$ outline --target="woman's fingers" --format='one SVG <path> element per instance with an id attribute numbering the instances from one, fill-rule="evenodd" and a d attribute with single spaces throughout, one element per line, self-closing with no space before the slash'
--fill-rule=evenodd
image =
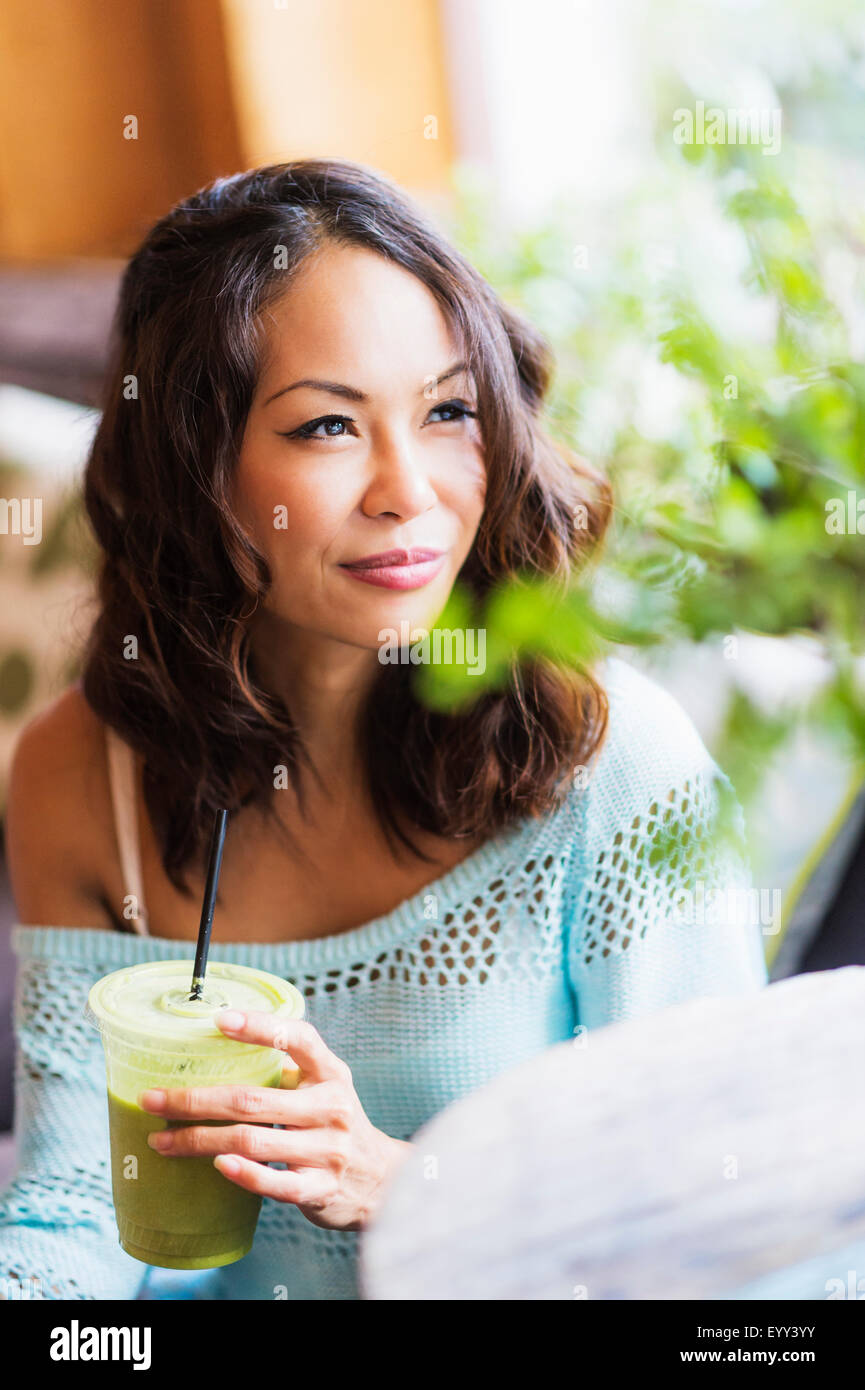
<path id="1" fill-rule="evenodd" d="M 226 1035 L 251 1044 L 273 1047 L 290 1054 L 292 1060 L 302 1073 L 302 1084 L 333 1079 L 344 1081 L 350 1078 L 350 1071 L 346 1064 L 327 1047 L 317 1030 L 306 1020 L 283 1019 L 261 1012 L 251 1012 L 244 1014 L 234 1010 L 220 1010 L 214 1016 L 214 1020 Z"/>
<path id="2" fill-rule="evenodd" d="M 342 1122 L 346 1090 L 352 1084 L 349 1067 L 329 1049 L 315 1028 L 304 1020 L 281 1020 L 268 1014 L 221 1010 L 214 1017 L 226 1035 L 256 1046 L 269 1046 L 287 1054 L 278 1085 L 265 1087 L 242 1084 L 154 1089 L 143 1092 L 137 1100 L 142 1109 L 169 1119 L 192 1121 L 197 1119 L 248 1120 L 264 1125 L 277 1124 L 302 1127 Z M 341 1105 L 329 1095 L 330 1083 L 343 1093 Z M 340 1114 L 335 1120 L 328 1116 L 328 1106 L 331 1101 Z"/>
<path id="3" fill-rule="evenodd" d="M 347 1161 L 348 1144 L 343 1132 L 319 1129 L 293 1130 L 274 1129 L 263 1125 L 238 1124 L 227 1126 L 196 1126 L 174 1130 L 155 1131 L 148 1138 L 148 1144 L 160 1153 L 175 1157 L 209 1156 L 228 1153 L 241 1155 L 256 1163 L 282 1162 L 293 1165 L 323 1167 L 339 1174 Z"/>
<path id="4" fill-rule="evenodd" d="M 160 1091 L 151 1090 L 141 1093 L 138 1099 L 142 1109 L 166 1119 L 192 1122 L 205 1119 L 247 1121 L 260 1125 L 274 1124 L 303 1127 L 342 1125 L 345 1112 L 345 1093 L 334 1086 L 323 1083 L 317 1086 L 303 1086 L 297 1089 L 250 1086 L 240 1084 L 177 1088 Z"/>
<path id="5" fill-rule="evenodd" d="M 226 1177 L 248 1191 L 300 1206 L 324 1207 L 337 1189 L 339 1181 L 334 1174 L 322 1168 L 311 1168 L 298 1171 L 273 1169 L 240 1156 L 231 1154 L 224 1154 L 214 1158 L 214 1166 Z"/>
<path id="6" fill-rule="evenodd" d="M 281 1074 L 280 1083 L 280 1087 L 286 1089 L 297 1089 L 300 1084 L 302 1078 L 302 1074 L 299 1068 L 294 1065 L 291 1058 L 286 1057 Z"/>

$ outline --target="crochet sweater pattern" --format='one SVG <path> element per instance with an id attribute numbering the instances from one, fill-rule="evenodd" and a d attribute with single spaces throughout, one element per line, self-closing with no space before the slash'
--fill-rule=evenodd
<path id="1" fill-rule="evenodd" d="M 595 1029 L 694 997 L 756 991 L 767 984 L 760 923 L 741 909 L 750 884 L 742 821 L 729 787 L 682 708 L 658 684 L 619 658 L 609 658 L 600 674 L 611 705 L 608 735 L 592 766 L 574 771 L 563 803 L 547 817 L 526 819 L 495 836 L 460 864 L 378 919 L 335 936 L 270 944 L 212 942 L 211 959 L 255 966 L 292 980 L 306 996 L 307 1015 L 332 1050 L 349 1064 L 358 1095 L 371 1122 L 390 1135 L 409 1141 L 436 1112 L 499 1073 L 584 1028 Z M 253 1250 L 235 1264 L 207 1271 L 174 1272 L 144 1265 L 122 1251 L 112 1206 L 104 1061 L 100 1038 L 82 1016 L 89 988 L 100 976 L 123 966 L 193 954 L 174 940 L 97 929 L 16 924 L 12 935 L 18 966 L 15 997 L 17 1173 L 0 1196 L 0 1293 L 14 1298 L 19 1285 L 49 1299 L 353 1299 L 363 1294 L 358 1233 L 317 1228 L 290 1204 L 264 1198 Z M 732 805 L 736 834 L 718 834 L 718 810 Z"/>

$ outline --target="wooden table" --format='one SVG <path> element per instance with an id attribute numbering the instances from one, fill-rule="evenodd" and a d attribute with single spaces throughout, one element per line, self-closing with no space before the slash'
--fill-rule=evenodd
<path id="1" fill-rule="evenodd" d="M 822 1298 L 851 1296 L 850 1270 L 863 1282 L 858 1296 L 865 1296 L 865 966 L 787 978 L 749 997 L 696 1000 L 557 1045 L 443 1111 L 418 1133 L 413 1153 L 392 1183 L 377 1221 L 361 1240 L 361 1273 L 365 1296 L 375 1299 L 702 1299 L 740 1297 Z"/>

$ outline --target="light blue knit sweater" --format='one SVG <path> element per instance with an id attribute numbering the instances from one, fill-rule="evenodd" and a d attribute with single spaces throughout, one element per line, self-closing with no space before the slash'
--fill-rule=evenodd
<path id="1" fill-rule="evenodd" d="M 337 936 L 275 944 L 213 943 L 212 958 L 260 967 L 293 980 L 306 995 L 308 1015 L 332 1050 L 349 1063 L 358 1095 L 373 1123 L 392 1136 L 409 1139 L 435 1112 L 506 1068 L 575 1033 L 647 1013 L 691 996 L 754 991 L 767 983 L 760 922 L 754 914 L 745 859 L 733 838 L 717 833 L 716 810 L 729 802 L 729 789 L 682 709 L 658 685 L 617 658 L 601 673 L 611 707 L 608 737 L 592 768 L 575 771 L 564 803 L 552 815 L 513 826 L 384 917 Z M 126 964 L 178 957 L 178 942 L 102 930 L 18 925 L 13 930 L 19 968 L 15 1007 L 17 1175 L 0 1197 L 0 1295 L 30 1279 L 46 1298 L 343 1299 L 359 1295 L 358 1234 L 315 1228 L 290 1205 L 265 1198 L 253 1250 L 242 1261 L 214 1271 L 178 1273 L 147 1267 L 125 1254 L 118 1243 L 111 1198 L 104 1068 L 100 1038 L 82 1018 L 87 992 L 97 978 Z"/>

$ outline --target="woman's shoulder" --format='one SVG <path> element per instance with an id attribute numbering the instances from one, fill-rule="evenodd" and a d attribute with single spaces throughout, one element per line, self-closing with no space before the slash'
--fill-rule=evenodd
<path id="1" fill-rule="evenodd" d="M 609 712 L 606 736 L 585 780 L 594 816 L 604 821 L 628 822 L 628 818 L 654 815 L 656 806 L 687 816 L 694 807 L 708 800 L 717 781 L 726 782 L 692 720 L 675 697 L 656 680 L 620 657 L 610 656 L 596 674 L 608 697 Z"/>
<path id="2" fill-rule="evenodd" d="M 107 856 L 114 853 L 104 726 L 88 705 L 78 684 L 69 687 L 24 727 L 15 747 L 7 790 L 6 835 L 10 874 L 19 920 L 50 925 L 106 926 L 108 922 L 98 908 Z"/>
<path id="3" fill-rule="evenodd" d="M 10 791 L 27 800 L 46 790 L 70 792 L 77 786 L 85 795 L 104 750 L 104 726 L 87 703 L 77 682 L 66 689 L 25 725 L 17 741 L 10 776 Z M 51 801 L 58 802 L 62 799 L 55 794 Z"/>
<path id="4" fill-rule="evenodd" d="M 608 698 L 609 710 L 608 731 L 600 751 L 598 767 L 603 763 L 617 771 L 625 769 L 635 778 L 682 774 L 715 766 L 693 721 L 677 699 L 655 679 L 620 657 L 610 656 L 597 674 Z"/>
<path id="5" fill-rule="evenodd" d="M 104 726 L 85 699 L 80 682 L 74 682 L 68 686 L 26 724 L 19 738 L 18 746 L 25 748 L 32 747 L 41 740 L 61 744 L 73 736 L 84 739 L 92 744 L 104 737 Z"/>
<path id="6" fill-rule="evenodd" d="M 595 672 L 608 697 L 609 715 L 606 737 L 591 765 L 585 769 L 580 803 L 578 872 L 592 876 L 600 863 L 616 868 L 616 878 L 644 886 L 650 866 L 665 863 L 674 880 L 686 859 L 693 859 L 695 846 L 700 844 L 699 863 L 734 848 L 738 856 L 743 848 L 744 822 L 734 789 L 707 749 L 692 719 L 674 696 L 655 679 L 618 657 L 610 657 Z"/>

